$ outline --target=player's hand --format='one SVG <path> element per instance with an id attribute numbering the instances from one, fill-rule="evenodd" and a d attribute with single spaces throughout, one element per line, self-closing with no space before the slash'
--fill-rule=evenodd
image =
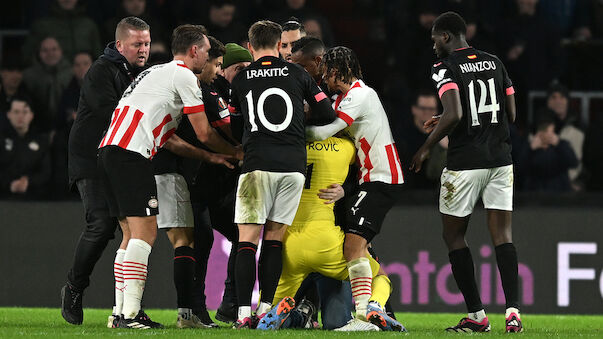
<path id="1" fill-rule="evenodd" d="M 235 149 L 235 154 L 234 156 L 237 160 L 242 161 L 244 157 L 244 153 L 243 150 L 242 145 L 238 145 L 234 147 Z"/>
<path id="2" fill-rule="evenodd" d="M 438 124 L 441 117 L 441 115 L 436 115 L 438 116 L 433 116 L 428 120 L 424 123 L 423 127 L 426 133 L 431 133 L 436 126 Z"/>
<path id="3" fill-rule="evenodd" d="M 414 170 L 415 173 L 417 173 L 421 170 L 423 162 L 429 157 L 430 150 L 423 147 L 421 147 L 414 156 L 411 163 L 410 168 L 410 170 Z"/>
<path id="4" fill-rule="evenodd" d="M 324 189 L 319 189 L 318 197 L 321 199 L 326 200 L 328 200 L 323 203 L 327 204 L 331 204 L 334 203 L 342 198 L 345 194 L 343 187 L 339 184 L 334 183 L 336 184 L 331 184 L 328 188 Z"/>
<path id="5" fill-rule="evenodd" d="M 222 165 L 230 169 L 234 169 L 234 167 L 233 163 L 237 163 L 237 158 L 233 157 L 235 156 L 227 155 L 223 154 L 211 153 L 206 160 L 210 163 L 220 165 Z"/>

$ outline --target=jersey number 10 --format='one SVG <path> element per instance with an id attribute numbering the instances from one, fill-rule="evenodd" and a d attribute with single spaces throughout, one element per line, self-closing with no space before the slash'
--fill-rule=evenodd
<path id="1" fill-rule="evenodd" d="M 497 100 L 494 78 L 487 79 L 489 92 L 486 92 L 486 85 L 484 81 L 480 79 L 476 79 L 480 88 L 479 107 L 476 103 L 475 89 L 473 80 L 471 80 L 468 86 L 469 92 L 470 107 L 472 122 L 472 126 L 479 126 L 480 124 L 478 116 L 478 113 L 491 113 L 491 123 L 493 124 L 498 123 L 497 114 L 500 109 L 500 106 Z M 486 97 L 489 93 L 491 104 L 486 104 Z"/>
<path id="2" fill-rule="evenodd" d="M 285 130 L 290 125 L 293 114 L 293 107 L 291 99 L 287 92 L 279 88 L 272 87 L 265 90 L 259 96 L 257 104 L 257 113 L 260 123 L 267 129 L 273 132 L 279 132 Z M 268 120 L 265 115 L 264 108 L 265 100 L 271 95 L 276 95 L 280 97 L 284 100 L 286 107 L 286 115 L 284 121 L 279 124 L 274 124 L 269 121 Z M 258 127 L 256 123 L 252 92 L 250 89 L 246 96 L 246 100 L 248 105 L 249 119 L 251 127 L 251 132 L 258 131 Z"/>

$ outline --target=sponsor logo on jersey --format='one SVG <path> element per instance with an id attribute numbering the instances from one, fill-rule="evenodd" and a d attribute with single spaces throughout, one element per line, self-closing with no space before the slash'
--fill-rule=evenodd
<path id="1" fill-rule="evenodd" d="M 248 70 L 246 71 L 247 79 L 249 79 L 261 77 L 277 77 L 281 76 L 284 77 L 289 75 L 288 66 L 283 66 L 285 67 L 277 68 L 260 69 L 254 70 L 255 69 Z"/>
<path id="2" fill-rule="evenodd" d="M 485 71 L 492 70 L 496 70 L 496 65 L 494 61 L 486 60 L 485 61 L 481 61 L 461 64 L 459 66 L 461 70 L 462 73 L 480 72 Z"/>
<path id="3" fill-rule="evenodd" d="M 432 75 L 432 79 L 437 82 L 438 82 L 445 78 L 444 77 L 447 70 L 448 69 L 440 69 L 437 74 L 435 73 Z"/>

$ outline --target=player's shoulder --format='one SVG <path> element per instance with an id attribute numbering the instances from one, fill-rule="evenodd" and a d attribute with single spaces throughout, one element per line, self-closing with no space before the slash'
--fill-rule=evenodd
<path id="1" fill-rule="evenodd" d="M 376 91 L 372 88 L 364 83 L 364 81 L 359 79 L 354 82 L 350 88 L 347 94 L 346 99 L 347 97 L 358 98 L 365 98 L 374 94 L 376 94 Z"/>
<path id="2" fill-rule="evenodd" d="M 168 72 L 173 72 L 175 77 L 183 81 L 192 81 L 190 80 L 198 81 L 193 71 L 188 68 L 183 62 L 175 60 L 171 62 L 154 66 L 152 67 L 157 67 Z"/>

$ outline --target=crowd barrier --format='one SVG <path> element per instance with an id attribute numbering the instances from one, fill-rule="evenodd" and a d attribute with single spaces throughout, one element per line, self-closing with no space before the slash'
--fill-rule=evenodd
<path id="1" fill-rule="evenodd" d="M 513 214 L 513 237 L 519 255 L 520 299 L 523 313 L 603 313 L 603 210 L 592 204 L 573 206 L 522 203 Z M 83 208 L 80 202 L 5 202 L 0 202 L 0 221 L 2 227 L 0 266 L 0 306 L 58 307 L 60 303 L 59 290 L 66 280 L 67 270 L 71 263 L 75 244 L 83 224 Z M 452 277 L 445 247 L 441 235 L 441 222 L 437 208 L 430 197 L 422 203 L 403 202 L 393 208 L 386 218 L 382 231 L 373 244 L 382 263 L 392 282 L 393 290 L 390 300 L 396 310 L 415 312 L 465 312 L 464 303 Z M 504 298 L 497 269 L 494 250 L 489 238 L 484 210 L 479 207 L 471 218 L 467 240 L 471 248 L 475 263 L 476 277 L 486 309 L 491 312 L 504 310 Z M 173 250 L 162 230 L 150 257 L 148 280 L 143 301 L 145 307 L 176 308 L 176 297 L 172 277 Z M 109 307 L 113 304 L 112 261 L 120 241 L 112 240 L 91 277 L 91 285 L 84 294 L 84 307 Z M 219 233 L 215 233 L 215 242 L 211 253 L 206 282 L 207 305 L 211 309 L 217 308 L 221 299 L 230 244 Z"/>

